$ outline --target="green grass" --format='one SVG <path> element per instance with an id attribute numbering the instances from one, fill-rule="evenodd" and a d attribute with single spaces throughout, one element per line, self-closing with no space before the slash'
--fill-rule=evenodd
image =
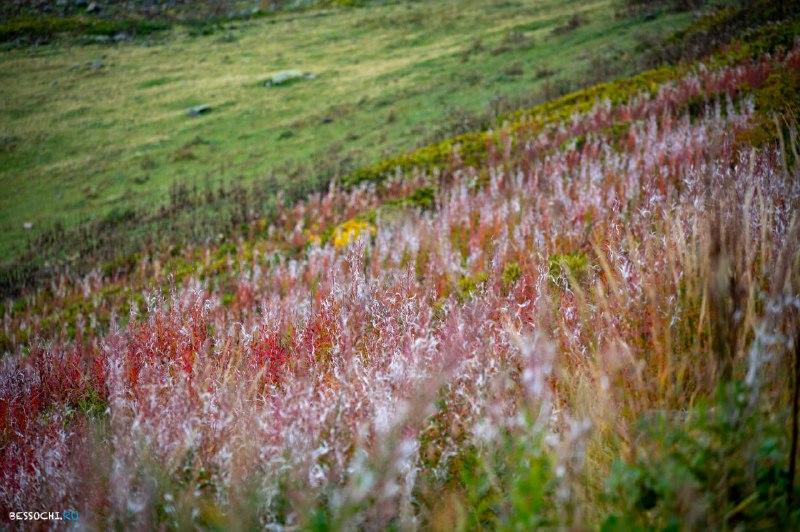
<path id="1" fill-rule="evenodd" d="M 351 167 L 370 165 L 389 156 L 414 149 L 464 113 L 486 112 L 488 102 L 534 94 L 546 83 L 585 78 L 595 56 L 624 65 L 633 52 L 636 32 L 667 32 L 689 24 L 690 14 L 663 14 L 653 20 L 615 18 L 613 1 L 524 0 L 493 3 L 475 0 L 440 1 L 311 12 L 238 22 L 209 36 L 191 37 L 178 27 L 159 45 L 141 41 L 117 45 L 65 46 L 13 49 L 0 53 L 0 231 L 0 255 L 7 264 L 24 252 L 26 221 L 38 229 L 60 222 L 68 226 L 130 207 L 164 205 L 173 182 L 185 182 L 202 187 L 222 181 L 246 182 L 274 171 L 280 181 L 288 165 L 347 156 Z M 320 76 L 284 87 L 264 88 L 263 80 L 281 70 L 300 70 Z M 552 33 L 579 12 L 587 23 L 568 33 Z M 211 113 L 188 118 L 188 107 L 205 103 L 214 107 Z"/>

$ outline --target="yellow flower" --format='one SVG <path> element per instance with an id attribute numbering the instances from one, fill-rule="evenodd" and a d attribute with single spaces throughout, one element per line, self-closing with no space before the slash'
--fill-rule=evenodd
<path id="1" fill-rule="evenodd" d="M 344 221 L 334 232 L 333 241 L 335 247 L 339 248 L 347 246 L 355 240 L 362 232 L 367 231 L 374 236 L 376 233 L 376 229 L 367 222 L 355 219 Z"/>

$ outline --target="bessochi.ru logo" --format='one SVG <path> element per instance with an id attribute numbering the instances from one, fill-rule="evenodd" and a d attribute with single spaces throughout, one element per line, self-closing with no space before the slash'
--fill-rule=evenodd
<path id="1" fill-rule="evenodd" d="M 74 521 L 78 521 L 79 517 L 78 511 L 74 510 L 67 510 L 60 512 L 30 512 L 26 511 L 14 512 L 9 512 L 9 516 L 10 520 L 14 521 L 18 520 L 23 521 L 35 521 L 46 520 L 53 521 L 57 520 Z"/>

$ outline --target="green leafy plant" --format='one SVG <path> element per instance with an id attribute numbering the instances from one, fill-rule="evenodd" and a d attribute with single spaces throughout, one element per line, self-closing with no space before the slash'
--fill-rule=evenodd
<path id="1" fill-rule="evenodd" d="M 750 390 L 740 382 L 720 385 L 713 401 L 701 404 L 690 412 L 658 412 L 642 421 L 637 454 L 633 461 L 616 461 L 606 485 L 607 495 L 615 511 L 604 521 L 603 530 L 664 529 L 789 529 L 800 525 L 800 510 L 787 505 L 787 462 L 788 438 L 784 430 L 786 414 L 752 403 Z"/>
<path id="2" fill-rule="evenodd" d="M 552 255 L 549 259 L 549 276 L 554 283 L 558 283 L 561 279 L 566 279 L 568 283 L 574 281 L 580 283 L 585 280 L 591 267 L 588 257 L 583 253 L 578 251 Z"/>
<path id="3" fill-rule="evenodd" d="M 465 276 L 458 280 L 457 294 L 460 299 L 464 300 L 484 286 L 489 277 L 488 273 L 480 272 L 472 276 Z"/>
<path id="4" fill-rule="evenodd" d="M 504 269 L 502 276 L 503 283 L 507 285 L 511 285 L 515 283 L 520 278 L 522 273 L 518 263 L 512 262 L 507 265 Z"/>

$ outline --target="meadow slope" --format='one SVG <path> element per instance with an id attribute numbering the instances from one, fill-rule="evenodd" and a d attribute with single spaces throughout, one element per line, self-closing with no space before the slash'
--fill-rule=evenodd
<path id="1" fill-rule="evenodd" d="M 77 45 L 65 43 L 0 51 L 0 188 L 0 262 L 6 265 L 23 256 L 30 241 L 58 224 L 69 229 L 86 220 L 114 224 L 134 217 L 135 224 L 108 248 L 119 248 L 149 232 L 167 236 L 174 221 L 157 226 L 144 222 L 145 214 L 184 207 L 172 194 L 176 184 L 213 197 L 222 186 L 248 187 L 255 181 L 268 181 L 273 190 L 323 183 L 384 158 L 469 129 L 486 126 L 516 99 L 541 92 L 555 97 L 577 80 L 596 80 L 628 73 L 634 62 L 637 34 L 658 35 L 687 25 L 691 14 L 664 12 L 653 19 L 616 17 L 613 0 L 495 2 L 443 0 L 292 13 L 268 18 L 227 22 L 210 35 L 191 35 L 193 28 L 177 26 L 171 31 L 113 45 Z M 62 237 L 24 257 L 26 263 L 79 261 L 76 252 L 91 253 L 79 243 L 96 238 L 105 229 L 96 223 L 65 249 Z M 268 90 L 263 84 L 271 74 L 289 69 L 317 74 L 317 79 Z M 219 217 L 220 205 L 189 207 L 191 217 Z M 211 104 L 212 113 L 192 118 L 187 116 L 189 106 Z M 201 237 L 212 237 L 222 230 L 212 226 Z"/>
<path id="2" fill-rule="evenodd" d="M 232 242 L 176 247 L 141 257 L 123 273 L 59 276 L 18 306 L 4 307 L 0 391 L 0 509 L 77 508 L 87 527 L 375 529 L 598 528 L 606 530 L 661 529 L 793 528 L 800 524 L 792 452 L 792 394 L 797 391 L 800 248 L 800 168 L 795 121 L 771 111 L 800 86 L 800 48 L 777 48 L 764 55 L 734 45 L 725 58 L 638 77 L 625 98 L 600 97 L 556 120 L 540 121 L 548 105 L 481 136 L 486 150 L 473 157 L 454 143 L 447 166 L 394 172 L 347 188 L 336 186 L 282 209 L 271 223 L 255 221 Z"/>

